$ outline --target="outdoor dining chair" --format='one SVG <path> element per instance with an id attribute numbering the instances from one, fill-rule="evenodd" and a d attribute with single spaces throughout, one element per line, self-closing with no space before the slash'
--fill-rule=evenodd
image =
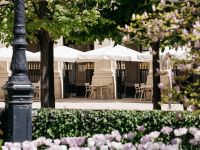
<path id="1" fill-rule="evenodd" d="M 151 99 L 152 101 L 152 87 L 153 89 L 152 85 L 148 85 L 144 83 L 140 83 L 140 91 L 141 89 L 140 99 L 141 101 L 144 97 L 144 100 L 147 100 L 148 95 Z"/>
<path id="2" fill-rule="evenodd" d="M 139 98 L 141 98 L 142 92 L 143 94 L 142 88 L 140 88 L 140 84 L 134 84 L 135 90 L 135 94 L 134 99 Z"/>
<path id="3" fill-rule="evenodd" d="M 34 89 L 34 95 L 33 99 L 39 100 L 40 98 L 40 82 L 36 82 L 38 83 L 31 83 L 33 84 L 35 88 Z"/>
<path id="4" fill-rule="evenodd" d="M 85 83 L 85 98 L 90 97 L 91 97 L 91 95 L 92 89 L 90 84 L 89 83 Z"/>

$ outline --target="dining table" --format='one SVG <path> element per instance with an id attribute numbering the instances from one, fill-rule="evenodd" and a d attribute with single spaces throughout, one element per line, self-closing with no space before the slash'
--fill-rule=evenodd
<path id="1" fill-rule="evenodd" d="M 140 88 L 141 92 L 140 101 L 144 96 L 145 101 L 147 98 L 147 94 L 149 91 L 151 98 L 150 99 L 152 100 L 153 86 L 152 85 L 148 85 L 144 84 L 146 85 L 141 85 Z"/>
<path id="2" fill-rule="evenodd" d="M 92 85 L 91 86 L 92 89 L 91 90 L 92 94 L 91 92 L 91 98 L 100 99 L 104 99 L 105 98 L 105 94 L 109 94 L 107 93 L 108 85 L 96 84 L 94 84 Z M 106 93 L 103 93 L 104 88 L 106 91 Z"/>

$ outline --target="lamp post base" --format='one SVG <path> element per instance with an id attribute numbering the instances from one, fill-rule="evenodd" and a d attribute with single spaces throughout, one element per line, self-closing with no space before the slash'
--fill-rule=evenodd
<path id="1" fill-rule="evenodd" d="M 32 138 L 32 103 L 33 91 L 33 87 L 30 83 L 30 85 L 11 85 L 7 84 L 5 88 L 6 94 L 6 102 L 5 109 L 7 117 L 6 124 L 7 127 L 5 128 L 7 129 L 6 134 L 6 141 L 15 142 L 22 142 L 26 140 L 31 140 Z"/>

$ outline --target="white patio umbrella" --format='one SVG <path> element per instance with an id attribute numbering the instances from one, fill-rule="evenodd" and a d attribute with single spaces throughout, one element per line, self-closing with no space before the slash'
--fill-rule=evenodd
<path id="1" fill-rule="evenodd" d="M 0 48 L 0 61 L 11 61 L 13 53 L 13 47 L 9 46 L 10 47 L 4 47 Z M 38 61 L 38 59 L 39 58 L 35 57 L 35 53 L 29 51 L 25 51 L 26 55 L 27 62 L 28 61 Z"/>
<path id="2" fill-rule="evenodd" d="M 60 47 L 55 47 L 54 50 L 54 60 L 56 60 L 66 62 L 75 62 L 76 59 L 78 55 L 83 53 L 83 52 L 66 46 L 58 46 Z"/>
<path id="3" fill-rule="evenodd" d="M 12 47 L 3 47 L 1 48 L 0 49 L 0 61 L 11 61 L 12 56 L 13 52 Z"/>
<path id="4" fill-rule="evenodd" d="M 71 62 L 75 62 L 78 55 L 79 54 L 83 53 L 83 52 L 66 46 L 60 46 L 58 47 L 54 47 L 54 60 L 56 61 Z M 40 58 L 41 52 L 38 52 L 34 55 L 39 58 Z"/>
<path id="5" fill-rule="evenodd" d="M 163 57 L 168 57 L 169 56 L 176 59 L 185 59 L 189 58 L 190 54 L 188 53 L 190 53 L 190 49 L 185 47 L 178 47 L 178 49 L 172 48 L 171 49 L 168 47 L 166 47 L 165 51 L 162 53 Z"/>
<path id="6" fill-rule="evenodd" d="M 160 59 L 164 59 L 169 56 L 173 58 L 182 59 L 186 59 L 189 53 L 189 49 L 188 49 L 185 47 L 178 47 L 178 49 L 166 47 L 164 51 L 162 52 L 160 52 Z M 152 53 L 150 51 L 146 51 L 148 52 L 141 53 L 137 55 L 138 60 L 146 62 L 152 61 Z"/>
<path id="7" fill-rule="evenodd" d="M 147 62 L 152 61 L 152 55 L 150 51 L 146 51 L 148 52 L 144 52 L 137 55 L 137 59 L 141 61 Z"/>
<path id="8" fill-rule="evenodd" d="M 138 61 L 137 56 L 141 52 L 136 51 L 120 45 L 115 45 L 117 46 L 110 46 L 97 49 L 89 51 L 83 53 L 78 55 L 77 60 L 77 62 L 95 62 L 101 60 L 108 60 L 125 61 Z"/>

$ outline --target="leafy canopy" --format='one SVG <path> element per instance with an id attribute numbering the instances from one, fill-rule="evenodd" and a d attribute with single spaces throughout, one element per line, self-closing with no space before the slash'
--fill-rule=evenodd
<path id="1" fill-rule="evenodd" d="M 132 12 L 140 12 L 145 9 L 149 10 L 149 7 L 153 0 L 143 0 L 139 1 L 135 0 L 78 0 L 48 0 L 47 9 L 43 10 L 47 12 L 46 16 L 41 18 L 41 13 L 39 8 L 39 4 L 42 0 L 25 0 L 26 10 L 26 17 L 27 37 L 29 41 L 37 41 L 37 33 L 39 29 L 43 29 L 49 32 L 52 39 L 56 40 L 62 36 L 69 40 L 75 41 L 78 43 L 85 43 L 94 41 L 97 39 L 102 40 L 105 38 L 111 38 L 116 41 L 120 42 L 122 37 L 121 31 L 117 27 L 118 25 L 122 26 L 126 23 L 130 23 Z M 2 28 L 0 30 L 0 39 L 4 42 L 10 43 L 12 39 L 13 21 L 14 12 L 13 10 L 14 4 L 13 0 L 8 0 L 8 4 L 0 6 L 0 24 Z"/>

